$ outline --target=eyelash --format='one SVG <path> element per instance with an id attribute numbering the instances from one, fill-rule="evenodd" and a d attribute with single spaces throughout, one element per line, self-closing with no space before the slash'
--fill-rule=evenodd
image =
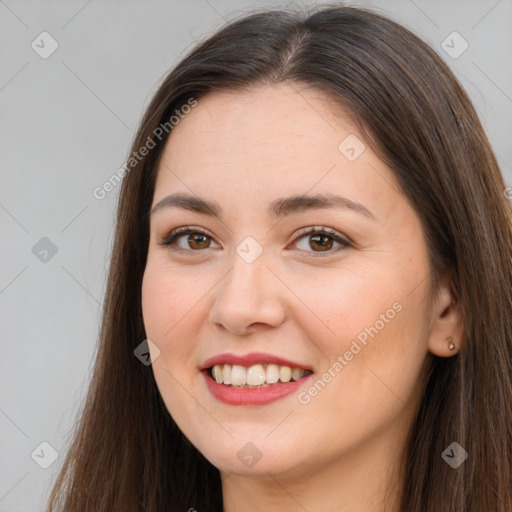
<path id="1" fill-rule="evenodd" d="M 330 237 L 334 241 L 342 245 L 336 249 L 324 251 L 304 251 L 311 252 L 317 257 L 321 257 L 328 256 L 343 250 L 353 247 L 353 244 L 343 237 L 335 230 L 331 228 L 314 226 L 300 229 L 295 235 L 293 243 L 295 243 L 307 235 L 312 235 L 319 234 Z M 159 240 L 157 244 L 169 247 L 172 251 L 181 253 L 190 252 L 194 252 L 198 253 L 202 250 L 184 249 L 172 245 L 181 237 L 187 234 L 200 234 L 213 239 L 206 231 L 201 228 L 188 226 L 183 226 L 172 231 Z"/>

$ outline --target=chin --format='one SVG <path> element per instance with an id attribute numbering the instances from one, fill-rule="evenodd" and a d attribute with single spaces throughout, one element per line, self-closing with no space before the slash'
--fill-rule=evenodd
<path id="1" fill-rule="evenodd" d="M 243 440 L 234 438 L 224 445 L 217 445 L 212 451 L 212 445 L 203 450 L 203 446 L 199 446 L 199 451 L 220 471 L 248 476 L 265 476 L 283 474 L 300 474 L 304 467 L 304 460 L 290 458 L 291 453 L 297 455 L 297 446 L 301 446 L 299 441 L 289 449 L 276 437 L 276 443 L 265 441 L 264 436 L 258 436 L 254 442 L 247 441 L 247 436 L 240 436 Z"/>

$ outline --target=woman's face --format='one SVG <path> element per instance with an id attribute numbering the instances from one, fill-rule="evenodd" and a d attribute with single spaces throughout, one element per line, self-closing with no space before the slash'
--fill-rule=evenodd
<path id="1" fill-rule="evenodd" d="M 399 191 L 392 173 L 370 149 L 349 119 L 335 114 L 333 106 L 321 92 L 280 84 L 243 92 L 214 93 L 201 99 L 173 130 L 163 153 L 154 195 L 150 242 L 142 290 L 143 318 L 152 353 L 154 377 L 169 412 L 188 439 L 220 470 L 250 475 L 272 474 L 297 478 L 339 462 L 397 452 L 413 417 L 422 386 L 424 364 L 432 331 L 432 315 L 425 307 L 430 282 L 427 249 L 418 217 Z M 161 244 L 173 230 L 189 226 L 190 232 L 181 232 L 171 245 Z M 164 199 L 180 193 L 180 199 Z"/>

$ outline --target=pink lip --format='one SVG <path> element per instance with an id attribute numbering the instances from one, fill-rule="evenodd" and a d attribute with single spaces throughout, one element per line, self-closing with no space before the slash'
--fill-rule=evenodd
<path id="1" fill-rule="evenodd" d="M 257 364 L 275 364 L 283 366 L 288 366 L 292 368 L 302 368 L 307 370 L 311 370 L 311 368 L 302 364 L 264 353 L 252 353 L 242 356 L 238 356 L 228 353 L 220 354 L 209 359 L 203 363 L 201 370 L 204 370 L 216 365 L 221 364 L 239 365 L 248 367 Z"/>
<path id="2" fill-rule="evenodd" d="M 209 390 L 216 399 L 228 405 L 265 405 L 285 397 L 295 392 L 308 381 L 315 374 L 310 374 L 296 381 L 292 381 L 288 383 L 273 384 L 263 388 L 234 388 L 218 383 L 210 376 L 208 371 L 202 371 Z"/>

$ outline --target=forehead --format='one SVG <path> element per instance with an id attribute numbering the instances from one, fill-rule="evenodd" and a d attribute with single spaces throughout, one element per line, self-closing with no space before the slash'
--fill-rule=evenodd
<path id="1" fill-rule="evenodd" d="M 246 91 L 227 91 L 211 93 L 200 99 L 197 106 L 175 127 L 169 139 L 169 145 L 174 146 L 178 145 L 186 151 L 190 146 L 195 145 L 194 154 L 180 155 L 199 159 L 213 149 L 219 156 L 222 152 L 228 160 L 257 153 L 260 158 L 279 158 L 282 151 L 291 149 L 299 155 L 314 154 L 315 150 L 324 150 L 329 144 L 335 151 L 340 141 L 339 137 L 345 133 L 354 132 L 355 128 L 348 116 L 341 116 L 341 104 L 337 104 L 323 92 L 302 86 L 284 83 L 276 85 L 259 86 Z"/>
<path id="2" fill-rule="evenodd" d="M 353 121 L 344 113 L 342 103 L 336 103 L 322 91 L 284 83 L 279 85 L 261 86 L 248 91 L 214 92 L 200 99 L 197 104 L 174 128 L 167 142 L 159 169 L 155 195 L 155 202 L 168 193 L 177 191 L 196 194 L 205 197 L 215 196 L 222 201 L 244 201 L 248 207 L 258 203 L 270 203 L 272 198 L 309 192 L 322 193 L 338 192 L 358 202 L 365 200 L 370 204 L 381 203 L 385 210 L 391 209 L 397 200 L 386 196 L 396 196 L 398 192 L 392 173 L 376 156 L 364 142 Z M 356 158 L 347 158 L 347 144 L 357 151 Z"/>

